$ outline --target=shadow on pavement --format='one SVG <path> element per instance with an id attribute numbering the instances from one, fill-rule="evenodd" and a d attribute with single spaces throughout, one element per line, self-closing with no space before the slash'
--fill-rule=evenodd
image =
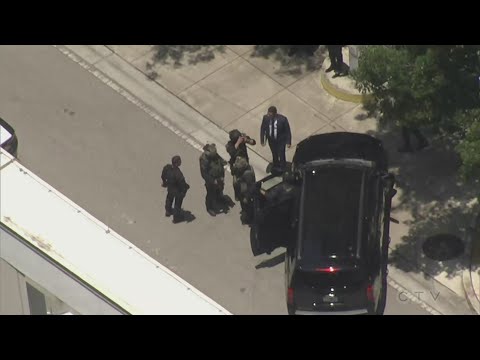
<path id="1" fill-rule="evenodd" d="M 184 211 L 184 222 L 189 223 L 193 222 L 196 218 L 194 214 L 193 214 L 189 211 Z"/>
<path id="2" fill-rule="evenodd" d="M 274 257 L 263 261 L 254 267 L 257 269 L 267 268 L 271 268 L 276 266 L 284 262 L 285 258 L 285 253 L 283 253 Z"/>
<path id="3" fill-rule="evenodd" d="M 216 52 L 225 53 L 226 45 L 154 45 L 154 49 L 155 51 L 152 60 L 154 63 L 169 64 L 179 67 L 186 65 L 194 65 L 200 62 L 208 62 L 214 59 Z"/>
<path id="4" fill-rule="evenodd" d="M 441 234 L 448 234 L 458 237 L 464 243 L 466 232 L 473 218 L 474 210 L 468 205 L 478 194 L 478 184 L 466 183 L 462 181 L 458 175 L 458 170 L 461 164 L 460 159 L 454 150 L 453 145 L 446 140 L 437 139 L 426 133 L 432 146 L 419 152 L 411 153 L 399 153 L 397 149 L 401 144 L 401 138 L 400 129 L 380 123 L 378 131 L 367 133 L 382 140 L 388 152 L 390 169 L 395 174 L 397 182 L 396 188 L 400 190 L 393 202 L 392 216 L 396 217 L 396 213 L 411 212 L 412 218 L 402 222 L 409 227 L 409 233 L 400 240 L 392 240 L 391 246 L 390 263 L 407 272 L 425 272 L 431 276 L 436 276 L 445 271 L 447 278 L 454 277 L 470 265 L 465 253 L 446 261 L 436 261 L 429 258 L 423 253 L 424 243 L 430 237 Z M 362 121 L 364 117 L 360 116 L 355 120 Z M 437 249 L 437 251 L 448 251 L 448 249 Z M 410 267 L 405 261 L 412 263 Z M 391 229 L 398 225 L 392 224 Z"/>
<path id="5" fill-rule="evenodd" d="M 292 45 L 254 45 L 254 51 L 249 55 L 253 58 L 260 57 L 278 62 L 280 66 L 275 72 L 279 75 L 301 76 L 309 72 L 318 70 L 322 65 L 326 52 L 324 48 L 318 45 L 294 45 L 295 52 L 291 53 Z M 152 80 L 158 76 L 152 68 L 157 64 L 170 65 L 176 68 L 211 61 L 215 58 L 216 54 L 225 53 L 227 45 L 154 45 L 154 54 L 151 59 L 147 64 L 148 75 Z"/>
<path id="6" fill-rule="evenodd" d="M 295 51 L 292 55 L 292 45 L 255 45 L 253 53 L 249 56 L 254 57 L 262 57 L 266 59 L 270 59 L 280 63 L 280 68 L 274 72 L 279 75 L 289 75 L 296 76 L 315 71 L 320 69 L 326 54 L 324 47 L 317 45 L 293 45 Z"/>
<path id="7" fill-rule="evenodd" d="M 218 207 L 216 211 L 217 214 L 228 214 L 232 208 L 233 209 L 236 205 L 235 203 L 229 195 L 225 194 L 224 195 L 223 201 L 222 203 L 218 205 Z"/>
<path id="8" fill-rule="evenodd" d="M 146 63 L 147 77 L 154 81 L 158 78 L 158 74 L 154 69 L 155 65 L 159 64 L 172 66 L 177 69 L 189 65 L 195 65 L 201 62 L 207 62 L 212 61 L 215 57 L 215 53 L 221 53 L 225 52 L 226 45 L 153 45 L 154 54 L 149 62 Z"/>
<path id="9" fill-rule="evenodd" d="M 436 249 L 431 249 L 430 252 L 439 253 L 452 253 L 453 258 L 443 261 L 438 261 L 428 257 L 425 252 L 426 248 L 426 241 L 435 236 L 445 234 L 452 235 L 458 237 L 459 241 L 463 242 L 466 229 L 471 218 L 470 214 L 460 207 L 453 208 L 445 208 L 442 204 L 437 206 L 433 206 L 424 210 L 423 215 L 418 213 L 413 216 L 413 220 L 405 222 L 410 228 L 408 234 L 402 238 L 402 241 L 394 247 L 391 252 L 389 262 L 404 271 L 424 272 L 432 276 L 436 276 L 443 272 L 445 272 L 447 278 L 452 278 L 458 275 L 469 266 L 465 252 L 454 254 L 455 249 L 442 249 L 440 244 Z M 414 267 L 406 266 L 405 261 L 414 263 Z"/>

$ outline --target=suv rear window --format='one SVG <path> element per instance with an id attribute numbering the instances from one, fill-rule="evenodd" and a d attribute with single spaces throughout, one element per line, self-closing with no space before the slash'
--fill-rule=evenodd
<path id="1" fill-rule="evenodd" d="M 314 287 L 319 285 L 332 286 L 343 286 L 347 284 L 351 284 L 361 282 L 365 280 L 365 276 L 364 272 L 360 269 L 355 270 L 351 269 L 352 270 L 342 270 L 331 273 L 309 272 L 299 271 L 297 274 L 297 281 L 300 283 L 310 287 Z"/>
<path id="2" fill-rule="evenodd" d="M 310 263 L 318 263 L 319 260 L 334 256 L 338 258 L 356 258 L 359 251 L 359 220 L 362 215 L 361 210 L 362 185 L 366 177 L 366 170 L 358 168 L 352 168 L 329 166 L 306 171 L 301 204 L 303 214 L 300 219 L 300 255 L 303 261 Z"/>

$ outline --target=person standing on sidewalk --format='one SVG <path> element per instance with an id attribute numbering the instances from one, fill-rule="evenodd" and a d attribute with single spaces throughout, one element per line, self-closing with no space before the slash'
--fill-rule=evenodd
<path id="1" fill-rule="evenodd" d="M 286 164 L 286 147 L 291 148 L 291 132 L 289 122 L 285 116 L 278 114 L 275 106 L 271 106 L 268 110 L 268 114 L 264 116 L 262 122 L 260 136 L 262 146 L 265 146 L 267 140 L 272 153 L 273 170 L 284 171 Z"/>
<path id="2" fill-rule="evenodd" d="M 165 166 L 162 172 L 162 176 L 163 186 L 167 186 L 167 195 L 165 204 L 166 216 L 169 217 L 173 214 L 173 221 L 175 224 L 184 220 L 184 214 L 182 208 L 183 200 L 190 186 L 186 182 L 183 174 L 180 169 L 181 163 L 181 157 L 177 155 L 172 158 L 171 164 Z M 174 202 L 174 208 L 172 207 Z"/>
<path id="3" fill-rule="evenodd" d="M 335 71 L 335 77 L 340 76 L 343 72 L 344 63 L 343 62 L 343 56 L 342 49 L 343 45 L 327 45 L 328 52 L 331 65 L 330 66 L 326 71 L 327 73 L 331 71 Z"/>

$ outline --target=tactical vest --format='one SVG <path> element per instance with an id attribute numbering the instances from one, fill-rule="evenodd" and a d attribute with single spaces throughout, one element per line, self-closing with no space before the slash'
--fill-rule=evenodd
<path id="1" fill-rule="evenodd" d="M 224 178 L 225 172 L 224 167 L 222 164 L 222 159 L 219 157 L 214 158 L 216 159 L 211 159 L 206 156 L 202 155 L 205 162 L 208 164 L 207 171 L 210 176 L 217 179 L 220 178 Z"/>

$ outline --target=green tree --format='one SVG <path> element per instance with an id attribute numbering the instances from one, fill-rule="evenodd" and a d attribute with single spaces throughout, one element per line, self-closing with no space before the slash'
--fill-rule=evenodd
<path id="1" fill-rule="evenodd" d="M 358 68 L 352 75 L 359 90 L 365 93 L 371 93 L 371 100 L 364 106 L 372 112 L 378 112 L 382 121 L 394 121 L 401 125 L 416 127 L 429 127 L 434 133 L 447 135 L 457 142 L 456 148 L 463 161 L 461 172 L 465 178 L 480 178 L 480 45 L 376 45 L 362 47 Z"/>
<path id="2" fill-rule="evenodd" d="M 456 148 L 462 160 L 461 174 L 463 178 L 467 180 L 472 179 L 480 179 L 480 109 L 473 109 L 459 112 L 455 117 L 456 123 L 459 129 L 456 134 L 459 138 L 458 144 Z"/>

